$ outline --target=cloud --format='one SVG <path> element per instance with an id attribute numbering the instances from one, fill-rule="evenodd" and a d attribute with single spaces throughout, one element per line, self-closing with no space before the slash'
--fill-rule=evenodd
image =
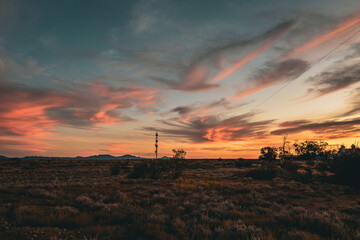
<path id="1" fill-rule="evenodd" d="M 230 110 L 241 107 L 248 104 L 249 103 L 243 103 L 235 105 L 232 105 L 229 101 L 224 98 L 219 99 L 221 100 L 215 101 L 207 104 L 197 105 L 199 104 L 194 104 L 187 106 L 180 106 L 173 109 L 169 112 L 176 112 L 179 114 L 179 118 L 177 120 L 183 121 L 187 122 L 193 118 L 198 118 L 198 117 L 206 115 L 213 111 L 215 109 L 219 109 L 217 110 L 218 112 L 220 107 L 224 110 Z"/>
<path id="2" fill-rule="evenodd" d="M 267 32 L 259 35 L 247 41 L 236 41 L 206 51 L 200 55 L 193 57 L 194 59 L 191 65 L 186 69 L 183 80 L 179 85 L 175 85 L 175 88 L 187 91 L 200 91 L 209 90 L 218 87 L 215 83 L 220 81 L 251 61 L 263 52 L 273 46 L 276 40 L 292 26 L 293 22 L 291 21 L 286 21 L 276 26 Z M 238 54 L 243 55 L 247 48 L 253 48 L 256 47 L 239 60 L 238 59 L 230 64 L 230 66 L 224 66 L 223 62 L 223 58 L 228 58 L 238 52 Z M 215 76 L 212 75 L 215 68 Z"/>
<path id="3" fill-rule="evenodd" d="M 307 82 L 311 83 L 314 87 L 308 90 L 308 94 L 309 93 L 315 96 L 315 98 L 323 96 L 348 87 L 360 81 L 360 70 L 358 62 L 347 65 L 333 68 L 331 70 L 323 72 L 315 76 L 308 79 Z"/>
<path id="4" fill-rule="evenodd" d="M 335 38 L 345 34 L 359 27 L 360 19 L 360 13 L 359 11 L 347 17 L 341 21 L 334 27 L 329 31 L 308 41 L 293 49 L 287 53 L 285 55 L 286 58 L 293 58 L 298 56 L 305 52 L 307 52 L 324 43 Z"/>
<path id="5" fill-rule="evenodd" d="M 360 88 L 355 88 L 351 93 L 349 97 L 349 100 L 350 110 L 344 113 L 343 116 L 350 116 L 360 112 Z"/>
<path id="6" fill-rule="evenodd" d="M 355 118 L 348 120 L 335 120 L 320 122 L 310 122 L 306 120 L 299 121 L 295 122 L 286 122 L 279 125 L 281 128 L 273 131 L 269 134 L 276 135 L 295 134 L 309 131 L 315 133 L 320 134 L 329 139 L 334 139 L 348 137 L 353 137 L 357 135 L 360 129 L 360 118 Z"/>
<path id="7" fill-rule="evenodd" d="M 289 30 L 293 23 L 291 22 L 290 22 L 285 24 L 284 23 L 280 25 L 282 27 L 276 26 L 276 31 L 272 30 L 272 35 L 266 39 L 265 38 L 263 43 L 257 48 L 241 59 L 232 64 L 231 66 L 220 71 L 215 77 L 211 79 L 211 82 L 216 82 L 220 81 L 228 76 L 243 66 L 251 61 L 265 51 L 274 45 L 274 44 L 280 37 L 282 35 Z"/>
<path id="8" fill-rule="evenodd" d="M 0 154 L 8 156 L 15 156 L 31 154 L 32 155 L 42 155 L 46 153 L 48 151 L 54 148 L 55 147 L 51 144 L 45 142 L 32 139 L 31 140 L 23 139 L 15 139 L 7 137 L 0 137 Z"/>
<path id="9" fill-rule="evenodd" d="M 303 124 L 307 124 L 311 122 L 307 120 L 295 120 L 293 121 L 287 121 L 280 124 L 279 123 L 279 127 L 283 127 L 285 128 L 298 126 Z"/>
<path id="10" fill-rule="evenodd" d="M 132 74 L 134 78 L 144 78 L 152 80 L 165 86 L 170 89 L 193 92 L 197 91 L 208 91 L 220 87 L 216 83 L 225 77 L 224 72 L 228 75 L 240 68 L 239 62 L 244 65 L 266 50 L 272 47 L 275 41 L 292 26 L 293 21 L 284 21 L 267 31 L 249 39 L 241 40 L 233 40 L 233 37 L 224 44 L 224 39 L 213 39 L 213 41 L 208 41 L 206 45 L 202 44 L 195 47 L 185 47 L 183 42 L 174 44 L 166 48 L 163 46 L 156 47 L 152 46 L 147 49 L 143 47 L 143 50 L 127 50 L 123 53 L 127 56 L 127 61 L 126 68 L 129 68 L 129 63 L 133 69 L 137 69 L 136 73 Z M 122 69 L 123 64 L 119 64 L 113 67 L 119 67 Z M 206 32 L 207 36 L 210 33 Z"/>
<path id="11" fill-rule="evenodd" d="M 208 79 L 207 80 L 209 70 L 207 65 L 194 65 L 189 69 L 185 75 L 184 80 L 179 84 L 177 84 L 173 85 L 173 88 L 178 90 L 189 91 L 200 91 L 209 90 L 217 87 L 219 86 L 215 84 L 211 84 L 207 83 Z"/>
<path id="12" fill-rule="evenodd" d="M 251 139 L 262 138 L 266 137 L 268 125 L 273 122 L 273 120 L 257 121 L 251 121 L 251 118 L 255 115 L 250 113 L 227 118 L 223 118 L 216 116 L 209 116 L 192 118 L 189 122 L 162 121 L 162 123 L 170 127 L 168 128 L 161 128 L 147 127 L 143 130 L 150 131 L 158 131 L 170 137 L 183 138 L 195 143 L 232 141 L 243 141 Z"/>
<path id="13" fill-rule="evenodd" d="M 20 63 L 16 62 L 7 56 L 2 48 L 0 46 L 0 77 L 4 78 L 12 76 L 11 77 L 15 76 L 20 78 L 29 79 L 41 74 L 41 73 L 45 71 L 45 68 L 38 66 L 38 64 L 36 60 L 31 57 L 26 58 L 28 59 L 22 59 L 24 60 Z"/>
<path id="14" fill-rule="evenodd" d="M 295 79 L 301 75 L 307 68 L 308 70 L 309 65 L 306 61 L 298 59 L 291 59 L 280 62 L 270 63 L 264 68 L 256 70 L 255 76 L 247 80 L 248 84 L 246 85 L 245 89 L 239 89 L 235 94 L 232 99 L 234 100 L 238 100 L 255 93 L 261 90 L 273 85 L 277 83 L 291 80 Z"/>
<path id="15" fill-rule="evenodd" d="M 103 83 L 88 84 L 79 86 L 67 91 L 37 89 L 22 85 L 17 85 L 5 82 L 0 83 L 0 100 L 2 104 L 0 107 L 0 118 L 1 124 L 0 131 L 0 135 L 11 136 L 27 136 L 40 137 L 48 134 L 52 132 L 56 126 L 68 126 L 88 128 L 103 124 L 118 124 L 134 120 L 123 114 L 123 110 L 127 109 L 134 106 L 140 109 L 145 109 L 159 102 L 156 96 L 157 90 L 136 87 L 132 87 L 115 89 L 110 87 Z"/>
<path id="16" fill-rule="evenodd" d="M 158 0 L 142 0 L 135 4 L 132 10 L 132 17 L 130 23 L 130 25 L 135 33 L 145 33 L 153 30 L 154 26 L 164 23 L 161 21 L 166 21 L 166 15 L 164 10 L 165 6 L 165 2 Z"/>

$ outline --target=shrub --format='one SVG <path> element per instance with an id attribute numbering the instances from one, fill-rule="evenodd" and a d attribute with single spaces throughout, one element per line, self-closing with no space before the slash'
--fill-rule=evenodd
<path id="1" fill-rule="evenodd" d="M 329 166 L 328 164 L 324 162 L 321 162 L 316 165 L 316 169 L 321 172 L 323 172 L 329 170 Z"/>
<path id="2" fill-rule="evenodd" d="M 286 160 L 284 161 L 280 164 L 281 168 L 282 168 L 293 173 L 294 172 L 295 172 L 300 168 L 299 165 L 298 165 L 294 163 L 290 160 Z"/>
<path id="3" fill-rule="evenodd" d="M 112 164 L 110 167 L 110 174 L 113 175 L 119 175 L 120 173 L 120 164 L 116 163 L 117 164 Z"/>
<path id="4" fill-rule="evenodd" d="M 278 155 L 278 149 L 275 147 L 263 147 L 261 150 L 261 156 L 260 154 L 259 159 L 265 160 L 274 161 Z"/>
<path id="5" fill-rule="evenodd" d="M 251 167 L 253 163 L 253 160 L 238 159 L 237 161 L 236 159 L 234 163 L 235 167 L 241 168 L 246 167 Z"/>
<path id="6" fill-rule="evenodd" d="M 275 166 L 264 166 L 252 170 L 248 172 L 246 176 L 249 177 L 260 180 L 267 180 L 275 178 L 277 176 L 278 170 Z"/>
<path id="7" fill-rule="evenodd" d="M 315 161 L 312 159 L 307 159 L 306 162 L 307 165 L 310 166 L 314 166 L 315 165 Z"/>
<path id="8" fill-rule="evenodd" d="M 183 162 L 178 159 L 174 159 L 168 160 L 162 159 L 160 160 L 144 160 L 144 161 L 140 163 L 135 165 L 132 170 L 128 176 L 128 178 L 135 179 L 142 178 L 159 179 L 170 178 L 175 179 L 181 175 L 183 167 Z"/>
<path id="9" fill-rule="evenodd" d="M 317 155 L 319 155 L 324 156 L 326 147 L 327 147 L 328 143 L 323 141 L 320 141 L 308 140 L 303 142 L 297 143 L 299 142 L 294 143 L 295 151 L 304 158 L 308 160 L 311 160 L 315 159 Z"/>
<path id="10" fill-rule="evenodd" d="M 335 180 L 340 183 L 348 185 L 359 186 L 360 186 L 360 153 L 353 153 L 355 154 L 341 156 L 335 159 L 332 168 L 335 174 Z"/>
<path id="11" fill-rule="evenodd" d="M 173 153 L 174 153 L 173 155 L 173 159 L 185 159 L 186 153 L 186 151 L 182 149 L 172 149 Z"/>

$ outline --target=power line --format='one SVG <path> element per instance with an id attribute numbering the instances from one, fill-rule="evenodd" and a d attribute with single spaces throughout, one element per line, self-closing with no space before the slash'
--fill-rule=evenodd
<path id="1" fill-rule="evenodd" d="M 312 64 L 302 72 L 301 73 L 299 76 L 289 81 L 281 87 L 271 95 L 265 99 L 253 108 L 251 110 L 249 113 L 253 112 L 254 110 L 270 99 L 274 96 L 279 92 L 285 88 L 291 83 L 298 79 L 300 77 L 306 72 L 312 68 L 323 60 L 329 56 L 340 47 L 352 38 L 359 33 L 360 33 L 360 29 L 354 33 L 334 48 L 327 54 L 325 55 L 317 61 Z"/>

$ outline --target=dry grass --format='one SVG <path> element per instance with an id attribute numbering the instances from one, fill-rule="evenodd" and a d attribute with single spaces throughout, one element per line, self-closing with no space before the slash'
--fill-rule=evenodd
<path id="1" fill-rule="evenodd" d="M 248 162 L 242 163 L 237 160 L 188 160 L 178 178 L 150 179 L 146 178 L 128 179 L 132 166 L 140 161 L 79 161 L 69 160 L 37 161 L 29 160 L 23 161 L 10 160 L 1 162 L 0 184 L 0 239 L 195 239 L 360 239 L 360 192 L 355 187 L 333 184 L 329 175 L 329 168 L 316 164 L 312 166 L 304 164 L 286 164 L 267 167 L 258 162 L 254 164 Z"/>

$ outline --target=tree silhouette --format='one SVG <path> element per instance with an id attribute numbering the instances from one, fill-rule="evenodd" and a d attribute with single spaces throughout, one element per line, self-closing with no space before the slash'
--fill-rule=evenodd
<path id="1" fill-rule="evenodd" d="M 186 153 L 186 151 L 182 149 L 172 149 L 173 153 L 174 153 L 173 155 L 173 159 L 179 160 L 184 159 L 185 159 Z"/>
<path id="2" fill-rule="evenodd" d="M 272 161 L 275 160 L 278 154 L 277 151 L 279 150 L 275 147 L 271 147 L 267 146 L 269 147 L 263 147 L 261 150 L 261 156 L 260 154 L 259 159 L 268 160 Z"/>
<path id="3" fill-rule="evenodd" d="M 318 155 L 324 155 L 325 150 L 328 144 L 327 142 L 321 141 L 308 140 L 303 142 L 298 143 L 294 143 L 294 145 L 296 153 L 302 156 L 307 159 L 312 160 Z"/>

